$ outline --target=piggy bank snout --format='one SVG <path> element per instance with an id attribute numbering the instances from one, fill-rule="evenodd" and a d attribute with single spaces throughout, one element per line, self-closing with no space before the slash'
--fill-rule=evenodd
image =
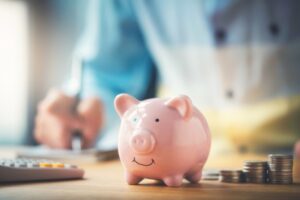
<path id="1" fill-rule="evenodd" d="M 154 150 L 155 144 L 155 140 L 151 133 L 149 131 L 143 130 L 137 130 L 136 132 L 135 130 L 130 140 L 130 145 L 134 152 L 140 154 L 145 154 L 149 153 Z"/>

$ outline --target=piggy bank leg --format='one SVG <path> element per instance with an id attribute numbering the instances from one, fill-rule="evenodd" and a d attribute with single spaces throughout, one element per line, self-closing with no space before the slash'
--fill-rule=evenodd
<path id="1" fill-rule="evenodd" d="M 202 170 L 193 174 L 191 174 L 187 176 L 186 177 L 187 180 L 192 183 L 198 183 L 200 180 L 202 176 Z"/>
<path id="2" fill-rule="evenodd" d="M 135 176 L 135 175 L 128 173 L 126 173 L 125 176 L 126 180 L 129 185 L 135 185 L 142 181 L 143 179 L 143 178 Z"/>
<path id="3" fill-rule="evenodd" d="M 174 176 L 170 176 L 163 179 L 163 181 L 167 186 L 176 187 L 180 186 L 182 183 L 183 176 L 181 175 L 178 175 Z"/>
<path id="4" fill-rule="evenodd" d="M 194 183 L 198 183 L 200 180 L 202 176 L 202 170 L 203 166 L 201 165 L 199 165 L 197 166 L 186 174 L 185 177 L 189 182 Z"/>

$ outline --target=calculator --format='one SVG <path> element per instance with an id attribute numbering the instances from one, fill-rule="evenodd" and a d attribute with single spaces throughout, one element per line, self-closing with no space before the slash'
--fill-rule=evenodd
<path id="1" fill-rule="evenodd" d="M 82 179 L 84 174 L 84 170 L 74 165 L 53 161 L 49 160 L 37 159 L 23 159 L 0 159 L 0 183 L 16 182 L 37 181 L 48 181 L 61 180 L 78 179 Z"/>

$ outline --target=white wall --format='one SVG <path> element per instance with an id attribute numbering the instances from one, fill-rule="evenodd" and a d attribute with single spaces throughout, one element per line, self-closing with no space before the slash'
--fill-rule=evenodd
<path id="1" fill-rule="evenodd" d="M 80 33 L 83 28 L 83 16 L 84 6 L 88 0 L 40 0 L 36 1 L 24 0 L 1 0 L 0 5 L 0 95 L 0 145 L 5 144 L 33 143 L 32 131 L 34 126 L 34 117 L 36 113 L 36 105 L 45 95 L 49 88 L 54 87 L 59 87 L 70 76 L 70 64 L 73 50 L 79 37 Z"/>
<path id="2" fill-rule="evenodd" d="M 20 143 L 23 137 L 24 131 L 28 127 L 25 119 L 27 115 L 27 92 L 28 86 L 27 82 L 28 74 L 28 11 L 25 3 L 21 1 L 0 1 L 0 96 L 0 144 Z"/>

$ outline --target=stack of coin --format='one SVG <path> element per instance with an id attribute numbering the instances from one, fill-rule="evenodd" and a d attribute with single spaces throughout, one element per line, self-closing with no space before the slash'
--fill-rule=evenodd
<path id="1" fill-rule="evenodd" d="M 268 162 L 266 161 L 259 161 L 247 160 L 249 161 L 244 161 L 243 171 L 245 174 L 245 176 L 246 182 L 253 183 L 266 183 L 268 180 Z"/>
<path id="2" fill-rule="evenodd" d="M 233 183 L 239 183 L 244 182 L 244 174 L 242 170 L 221 170 L 220 173 L 220 179 L 218 179 L 222 182 Z"/>
<path id="3" fill-rule="evenodd" d="M 275 154 L 270 154 L 269 157 L 269 166 L 270 170 L 269 172 L 270 182 L 274 184 L 292 184 L 293 182 L 293 155 Z"/>
<path id="4" fill-rule="evenodd" d="M 202 179 L 205 180 L 219 180 L 220 173 L 219 170 L 204 170 L 202 173 Z"/>

